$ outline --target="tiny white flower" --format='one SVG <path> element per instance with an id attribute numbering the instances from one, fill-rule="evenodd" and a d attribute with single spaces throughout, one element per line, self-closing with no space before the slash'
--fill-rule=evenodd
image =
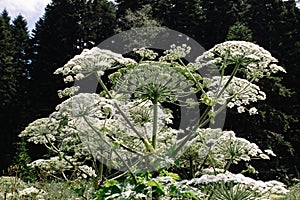
<path id="1" fill-rule="evenodd" d="M 76 65 L 71 69 L 76 72 L 77 71 L 81 70 L 83 68 L 79 65 Z"/>
<path id="2" fill-rule="evenodd" d="M 76 80 L 80 80 L 84 78 L 84 75 L 81 73 L 77 74 L 76 73 L 75 78 Z"/>
<path id="3" fill-rule="evenodd" d="M 64 70 L 62 67 L 57 69 L 56 70 L 54 73 L 55 74 L 62 74 Z"/>
<path id="4" fill-rule="evenodd" d="M 72 82 L 74 81 L 73 77 L 71 75 L 67 76 L 65 79 L 64 77 L 64 81 L 65 83 Z"/>
<path id="5" fill-rule="evenodd" d="M 30 187 L 20 191 L 19 194 L 20 197 L 25 196 L 27 196 L 33 194 L 37 194 L 41 191 L 36 188 L 32 186 Z"/>
<path id="6" fill-rule="evenodd" d="M 258 114 L 258 110 L 254 107 L 253 107 L 249 109 L 249 114 L 251 115 Z"/>
<path id="7" fill-rule="evenodd" d="M 245 112 L 245 107 L 241 106 L 240 106 L 237 108 L 238 112 L 238 113 L 242 113 Z"/>
<path id="8" fill-rule="evenodd" d="M 63 69 L 63 75 L 68 75 L 70 71 L 70 68 L 66 67 Z"/>
<path id="9" fill-rule="evenodd" d="M 228 106 L 226 107 L 233 108 L 235 104 L 233 102 L 230 102 L 226 105 Z"/>

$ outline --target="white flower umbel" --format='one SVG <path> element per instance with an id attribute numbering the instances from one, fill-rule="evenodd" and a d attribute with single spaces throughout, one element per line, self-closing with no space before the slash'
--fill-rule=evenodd
<path id="1" fill-rule="evenodd" d="M 113 105 L 114 101 L 103 97 L 101 97 L 97 94 L 87 93 L 81 93 L 68 99 L 56 107 L 61 116 L 68 116 L 72 118 L 75 118 L 83 116 L 95 116 L 103 119 L 110 115 L 110 116 L 114 115 L 114 114 L 116 110 Z"/>
<path id="2" fill-rule="evenodd" d="M 174 44 L 170 46 L 172 48 L 169 50 L 167 50 L 164 52 L 165 56 L 161 57 L 160 60 L 165 61 L 170 61 L 177 60 L 181 58 L 183 58 L 190 53 L 191 49 L 192 48 L 188 46 L 185 44 L 180 45 L 182 46 L 177 46 Z"/>
<path id="3" fill-rule="evenodd" d="M 159 55 L 153 51 L 149 49 L 143 48 L 139 48 L 141 49 L 133 49 L 134 52 L 138 54 L 143 58 L 144 58 L 148 59 L 147 58 L 151 60 L 153 60 Z"/>
<path id="4" fill-rule="evenodd" d="M 53 74 L 61 74 L 65 76 L 64 80 L 66 83 L 71 82 L 75 80 L 80 80 L 89 75 L 94 73 L 98 73 L 99 75 L 103 75 L 104 71 L 111 68 L 116 67 L 119 65 L 129 64 L 132 63 L 137 63 L 133 60 L 128 58 L 124 58 L 121 54 L 118 54 L 108 50 L 101 49 L 97 47 L 88 50 L 87 49 L 83 50 L 81 54 L 76 56 L 69 61 L 62 67 L 57 69 Z"/>
<path id="5" fill-rule="evenodd" d="M 241 184 L 245 186 L 250 191 L 252 191 L 256 193 L 261 197 L 269 197 L 270 194 L 286 194 L 288 191 L 283 183 L 276 181 L 271 181 L 265 182 L 261 181 L 257 181 L 251 178 L 247 177 L 246 177 L 242 174 L 234 174 L 230 172 L 225 172 L 227 173 L 222 173 L 214 175 L 209 175 L 207 174 L 203 175 L 199 178 L 195 178 L 190 180 L 185 180 L 178 183 L 183 184 L 184 184 L 188 186 L 194 186 L 203 187 L 208 184 L 224 182 L 226 183 L 228 182 L 232 182 L 236 184 Z"/>
<path id="6" fill-rule="evenodd" d="M 276 64 L 279 61 L 273 57 L 270 52 L 259 46 L 250 42 L 242 41 L 228 41 L 223 43 L 215 45 L 214 47 L 197 58 L 196 61 L 199 67 L 218 67 L 221 71 L 231 65 L 239 64 L 239 72 L 244 73 L 247 79 L 251 79 L 258 80 L 263 77 L 268 76 L 273 73 L 282 72 L 286 72 L 282 67 Z"/>
<path id="7" fill-rule="evenodd" d="M 24 189 L 20 191 L 19 192 L 19 197 L 23 198 L 22 199 L 27 197 L 31 197 L 35 199 L 43 199 L 43 195 L 47 194 L 46 193 L 44 190 L 35 188 L 36 187 L 31 186 L 31 187 Z"/>
<path id="8" fill-rule="evenodd" d="M 79 86 L 73 86 L 69 88 L 65 88 L 64 90 L 58 90 L 58 94 L 59 98 L 67 97 L 71 97 L 72 96 L 79 90 Z"/>
<path id="9" fill-rule="evenodd" d="M 71 156 L 65 156 L 65 159 L 61 157 L 57 156 L 55 156 L 48 159 L 39 159 L 27 165 L 29 166 L 38 168 L 40 171 L 49 173 L 54 174 L 60 174 L 67 170 L 74 170 L 74 168 L 73 164 L 76 165 L 76 159 Z M 70 163 L 74 163 L 72 164 Z"/>
<path id="10" fill-rule="evenodd" d="M 253 158 L 270 159 L 255 143 L 252 143 L 247 140 L 243 138 L 237 137 L 233 131 L 223 131 L 220 129 L 197 129 L 197 135 L 190 143 L 188 147 L 181 157 L 183 160 L 192 158 L 196 162 L 204 164 L 203 161 L 209 166 L 211 166 L 215 168 L 219 168 L 227 170 L 232 163 L 237 163 L 240 161 L 249 161 Z M 205 159 L 208 155 L 210 159 Z"/>
<path id="11" fill-rule="evenodd" d="M 23 130 L 19 136 L 20 137 L 27 137 L 29 142 L 32 142 L 36 144 L 45 144 L 56 140 L 55 134 L 56 135 L 57 134 L 57 130 L 59 125 L 59 121 L 55 120 L 57 119 L 41 118 L 31 123 L 26 127 L 24 131 Z"/>
<path id="12" fill-rule="evenodd" d="M 245 112 L 246 110 L 245 106 L 248 106 L 252 102 L 256 102 L 260 100 L 266 100 L 266 94 L 260 90 L 259 86 L 252 83 L 245 79 L 234 77 L 232 79 L 227 85 L 227 83 L 231 76 L 215 76 L 211 78 L 204 78 L 208 91 L 205 96 L 205 98 L 210 98 L 212 102 L 214 102 L 222 105 L 227 103 L 227 107 L 231 108 L 236 107 L 239 113 Z M 249 109 L 249 115 L 257 114 L 257 109 L 253 107 Z"/>
<path id="13" fill-rule="evenodd" d="M 160 102 L 160 103 L 167 102 L 173 102 L 179 99 L 181 99 L 185 96 L 192 93 L 191 88 L 192 83 L 180 72 L 174 67 L 170 63 L 164 62 L 156 62 L 150 61 L 148 62 L 144 62 L 137 65 L 126 73 L 119 81 L 114 90 L 119 94 L 128 95 L 127 100 L 132 95 L 136 98 L 143 99 Z"/>
<path id="14" fill-rule="evenodd" d="M 93 168 L 86 165 L 82 165 L 84 166 L 79 166 L 79 170 L 80 169 L 82 173 L 81 174 L 83 178 L 87 178 L 87 176 L 92 177 L 97 177 L 97 176 Z"/>
<path id="15" fill-rule="evenodd" d="M 150 140 L 153 129 L 153 103 L 149 100 L 131 100 L 124 102 L 120 102 L 116 100 L 107 99 L 96 94 L 81 93 L 65 101 L 61 104 L 57 106 L 57 116 L 69 118 L 68 126 L 74 127 L 62 130 L 65 132 L 70 129 L 71 133 L 74 130 L 79 137 L 84 147 L 86 147 L 85 151 L 89 151 L 95 158 L 103 161 L 119 169 L 124 169 L 124 165 L 123 161 L 131 163 L 132 158 L 144 159 L 141 155 L 146 154 L 147 150 L 140 138 L 132 128 L 133 125 L 135 129 L 143 137 Z M 166 124 L 171 121 L 172 117 L 171 112 L 158 104 L 157 116 L 157 143 L 156 154 L 153 158 L 167 152 L 176 142 L 177 136 L 181 131 L 166 127 Z M 67 144 L 68 140 L 72 141 L 72 137 L 68 133 L 69 137 L 64 137 L 63 142 Z M 116 109 L 115 104 L 116 102 L 126 118 Z M 131 121 L 131 125 L 127 123 L 127 119 Z M 146 161 L 139 161 L 142 163 Z M 76 152 L 80 152 L 78 149 Z"/>

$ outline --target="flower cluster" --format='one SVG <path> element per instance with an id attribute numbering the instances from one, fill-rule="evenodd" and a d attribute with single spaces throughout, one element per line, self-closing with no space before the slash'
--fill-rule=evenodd
<path id="1" fill-rule="evenodd" d="M 58 173 L 60 173 L 66 170 L 69 170 L 73 168 L 73 165 L 70 165 L 69 161 L 75 163 L 76 159 L 75 159 L 70 156 L 66 156 L 67 161 L 64 158 L 56 156 L 55 156 L 48 159 L 40 159 L 36 160 L 29 164 L 28 165 L 32 167 L 36 167 L 41 170 L 45 172 Z"/>
<path id="2" fill-rule="evenodd" d="M 143 47 L 144 48 L 137 49 L 133 49 L 134 52 L 138 54 L 143 58 L 149 59 L 152 60 L 153 60 L 159 55 L 153 51 L 149 49 L 147 49 Z"/>
<path id="3" fill-rule="evenodd" d="M 190 47 L 185 44 L 180 45 L 182 46 L 176 46 L 174 43 L 172 46 L 171 44 L 171 49 L 164 52 L 165 56 L 163 56 L 159 59 L 162 61 L 174 61 L 179 59 L 182 58 L 186 57 L 190 52 L 191 51 L 191 47 Z"/>
<path id="4" fill-rule="evenodd" d="M 80 80 L 89 75 L 96 72 L 99 76 L 103 75 L 105 70 L 109 69 L 116 65 L 123 65 L 133 63 L 135 63 L 135 61 L 129 58 L 125 58 L 121 55 L 108 50 L 104 50 L 97 47 L 95 47 L 90 50 L 85 49 L 80 55 L 77 55 L 69 61 L 62 67 L 57 69 L 53 74 L 61 74 L 65 76 L 64 80 L 66 83 L 71 82 L 75 80 Z"/>
<path id="5" fill-rule="evenodd" d="M 74 86 L 70 87 L 68 89 L 68 87 L 63 90 L 58 90 L 58 94 L 59 98 L 67 97 L 71 97 L 72 96 L 79 90 L 79 86 Z"/>
<path id="6" fill-rule="evenodd" d="M 129 95 L 129 97 L 133 94 L 135 98 L 152 100 L 157 99 L 158 102 L 173 102 L 183 96 L 191 93 L 191 83 L 186 77 L 176 70 L 172 68 L 170 64 L 165 62 L 146 62 L 139 65 L 126 73 L 116 86 L 115 90 L 118 94 Z"/>
<path id="7" fill-rule="evenodd" d="M 61 116 L 67 116 L 71 118 L 76 118 L 86 116 L 94 116 L 103 119 L 107 118 L 107 116 L 113 116 L 116 111 L 116 109 L 114 106 L 115 101 L 102 97 L 101 96 L 97 94 L 87 93 L 81 93 L 79 94 L 74 96 L 66 100 L 60 104 L 56 106 L 56 110 L 58 111 Z"/>
<path id="8" fill-rule="evenodd" d="M 222 104 L 226 104 L 230 108 L 237 107 L 237 111 L 240 113 L 245 112 L 247 109 L 250 115 L 257 114 L 256 108 L 250 108 L 249 111 L 245 106 L 248 106 L 252 102 L 256 102 L 260 100 L 266 100 L 266 94 L 260 90 L 259 86 L 252 83 L 245 79 L 234 77 L 230 81 L 230 76 L 215 76 L 211 78 L 203 78 L 208 91 L 205 95 L 205 98 L 209 98 L 211 102 Z"/>
<path id="9" fill-rule="evenodd" d="M 233 163 L 237 163 L 240 161 L 244 161 L 248 162 L 253 158 L 270 159 L 268 155 L 264 153 L 255 143 L 252 143 L 245 139 L 244 138 L 236 137 L 234 131 L 223 131 L 220 129 L 199 129 L 195 132 L 197 136 L 193 139 L 182 156 L 182 159 L 193 159 L 198 162 L 204 164 L 203 161 L 205 161 L 208 166 L 212 166 L 215 168 L 219 168 L 224 169 L 226 165 Z M 271 150 L 267 150 L 267 153 L 271 155 L 275 155 Z M 209 155 L 209 159 L 207 159 L 207 155 Z"/>
<path id="10" fill-rule="evenodd" d="M 190 180 L 184 180 L 180 182 L 180 184 L 185 185 L 191 186 L 203 185 L 212 183 L 225 182 L 225 183 L 229 182 L 233 182 L 236 184 L 241 184 L 245 186 L 251 191 L 251 190 L 258 194 L 261 197 L 265 197 L 265 198 L 269 197 L 270 194 L 286 194 L 288 191 L 283 183 L 274 180 L 265 182 L 258 180 L 258 181 L 248 177 L 246 177 L 242 174 L 234 174 L 230 172 L 225 172 L 227 173 L 222 173 L 214 175 L 209 175 L 205 174 L 199 178 L 195 178 Z"/>
<path id="11" fill-rule="evenodd" d="M 79 170 L 80 169 L 82 173 L 81 173 L 83 177 L 83 178 L 87 178 L 87 176 L 93 177 L 97 177 L 96 173 L 95 173 L 94 169 L 86 165 L 81 165 L 83 166 L 79 166 Z"/>
<path id="12" fill-rule="evenodd" d="M 253 77 L 256 81 L 263 77 L 268 76 L 273 73 L 282 72 L 286 72 L 282 67 L 276 64 L 279 61 L 273 57 L 268 51 L 261 47 L 257 45 L 250 42 L 242 41 L 228 41 L 223 43 L 215 45 L 214 47 L 200 56 L 196 59 L 196 63 L 201 67 L 216 67 L 221 70 L 223 70 L 227 67 L 233 64 L 235 65 L 237 64 L 241 66 L 240 71 L 245 74 L 247 79 L 252 79 Z"/>
<path id="13" fill-rule="evenodd" d="M 21 132 L 20 137 L 26 137 L 30 138 L 27 140 L 36 144 L 46 144 L 52 141 L 52 142 L 56 140 L 55 134 L 56 135 L 59 124 L 59 121 L 58 121 L 54 119 L 44 118 L 40 118 L 42 119 L 37 119 L 37 120 L 31 123 L 26 127 L 24 131 Z"/>
<path id="14" fill-rule="evenodd" d="M 19 191 L 19 196 L 23 198 L 28 197 L 35 197 L 35 199 L 44 199 L 43 196 L 44 195 L 47 193 L 43 190 L 38 189 L 32 186 L 23 190 Z"/>

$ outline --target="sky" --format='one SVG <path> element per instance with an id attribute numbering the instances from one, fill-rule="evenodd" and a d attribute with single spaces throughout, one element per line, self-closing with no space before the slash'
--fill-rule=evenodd
<path id="1" fill-rule="evenodd" d="M 51 2 L 51 0 L 0 0 L 0 12 L 1 12 L 6 8 L 12 20 L 18 15 L 21 14 L 26 20 L 27 21 L 29 30 L 33 29 L 35 26 L 35 22 L 44 14 L 44 10 L 47 4 Z"/>

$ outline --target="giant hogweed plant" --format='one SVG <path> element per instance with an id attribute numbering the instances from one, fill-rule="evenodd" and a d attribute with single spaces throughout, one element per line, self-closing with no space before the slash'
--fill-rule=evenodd
<path id="1" fill-rule="evenodd" d="M 230 166 L 242 161 L 247 163 L 253 159 L 270 159 L 274 154 L 270 149 L 262 151 L 257 145 L 237 136 L 233 131 L 224 131 L 219 128 L 207 128 L 224 109 L 236 109 L 239 113 L 248 112 L 251 116 L 260 112 L 252 105 L 256 102 L 266 99 L 266 95 L 255 83 L 264 77 L 274 73 L 285 71 L 268 51 L 252 43 L 241 41 L 229 41 L 217 45 L 197 58 L 194 63 L 189 63 L 184 59 L 191 50 L 187 45 L 177 46 L 173 45 L 161 55 L 149 49 L 133 49 L 135 59 L 127 58 L 122 55 L 96 47 L 78 54 L 62 67 L 56 70 L 55 74 L 62 74 L 66 83 L 77 82 L 95 76 L 101 88 L 101 93 L 88 93 L 80 92 L 80 84 L 57 91 L 60 98 L 66 98 L 49 117 L 33 121 L 19 136 L 26 137 L 28 141 L 45 145 L 51 153 L 49 158 L 36 160 L 29 164 L 37 169 L 41 176 L 67 180 L 68 181 L 86 178 L 96 180 L 95 199 L 216 199 L 269 199 L 274 194 L 278 195 L 287 193 L 284 184 L 277 181 L 269 181 L 265 182 L 247 177 L 243 173 L 248 172 L 257 173 L 249 163 L 241 173 L 235 174 L 230 172 Z M 180 111 L 173 107 L 188 111 L 185 117 L 190 116 L 182 126 L 176 117 Z M 193 110 L 200 110 L 199 115 L 191 115 Z M 201 70 L 207 72 L 201 75 Z M 219 73 L 212 73 L 215 69 Z"/>

